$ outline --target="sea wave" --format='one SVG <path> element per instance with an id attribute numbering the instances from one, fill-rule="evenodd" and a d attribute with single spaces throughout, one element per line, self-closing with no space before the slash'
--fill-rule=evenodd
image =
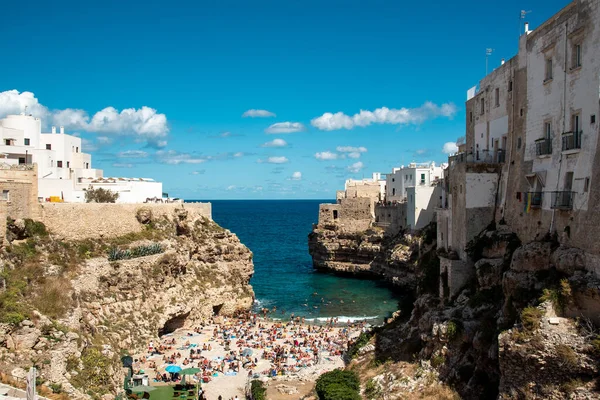
<path id="1" fill-rule="evenodd" d="M 316 322 L 327 322 L 333 318 L 337 319 L 338 323 L 351 323 L 363 321 L 367 320 L 371 320 L 378 319 L 380 316 L 339 316 L 335 317 L 324 317 L 310 318 L 306 318 L 305 321 Z"/>

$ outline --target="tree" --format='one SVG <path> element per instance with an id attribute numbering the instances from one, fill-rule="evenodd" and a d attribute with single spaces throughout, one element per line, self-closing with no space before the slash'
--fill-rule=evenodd
<path id="1" fill-rule="evenodd" d="M 115 203 L 119 196 L 119 192 L 114 192 L 108 189 L 100 188 L 94 188 L 90 186 L 85 193 L 85 199 L 87 203 Z"/>

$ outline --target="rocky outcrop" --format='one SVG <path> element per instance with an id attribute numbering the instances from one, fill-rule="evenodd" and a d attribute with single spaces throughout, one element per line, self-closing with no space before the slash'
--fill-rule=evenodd
<path id="1" fill-rule="evenodd" d="M 336 225 L 316 225 L 309 235 L 308 245 L 314 268 L 318 270 L 362 277 L 382 278 L 396 286 L 415 289 L 418 282 L 418 276 L 421 270 L 417 267 L 419 258 L 436 247 L 433 242 L 424 240 L 425 234 L 414 235 L 410 234 L 400 234 L 394 237 L 385 236 L 383 229 L 373 227 L 363 232 L 347 231 Z"/>
<path id="2" fill-rule="evenodd" d="M 482 232 L 467 248 L 473 270 L 472 278 L 452 296 L 440 292 L 440 269 L 435 276 L 434 260 L 425 260 L 432 253 L 416 253 L 396 265 L 392 272 L 397 276 L 414 276 L 413 306 L 397 313 L 385 326 L 374 331 L 374 340 L 364 350 L 373 354 L 380 363 L 395 365 L 413 361 L 428 362 L 436 371 L 436 379 L 450 385 L 465 399 L 575 398 L 588 399 L 599 397 L 594 381 L 600 360 L 600 320 L 600 281 L 594 276 L 595 259 L 578 249 L 563 247 L 551 240 L 522 244 L 505 225 L 493 230 Z M 390 246 L 381 245 L 381 254 L 374 254 L 369 271 L 384 271 L 377 263 L 381 260 L 390 270 Z M 335 260 L 339 252 L 316 254 L 325 265 L 329 265 L 327 257 Z M 540 299 L 545 300 L 539 320 L 531 317 Z M 379 383 L 382 389 L 401 386 L 400 382 Z M 453 255 L 442 253 L 444 257 L 452 259 Z M 358 356 L 364 356 L 364 351 L 357 351 Z M 587 320 L 585 330 L 580 324 Z M 351 260 L 350 252 L 343 256 Z M 429 266 L 430 272 L 423 271 Z"/>
<path id="3" fill-rule="evenodd" d="M 178 208 L 170 217 L 153 218 L 151 213 L 139 212 L 138 221 L 145 226 L 142 231 L 121 237 L 67 242 L 55 240 L 52 234 L 30 237 L 27 242 L 15 242 L 3 249 L 2 260 L 6 277 L 7 293 L 0 301 L 7 301 L 8 291 L 17 290 L 17 283 L 27 285 L 23 291 L 15 294 L 24 305 L 1 315 L 5 322 L 0 325 L 0 368 L 9 372 L 16 367 L 29 367 L 33 359 L 41 371 L 41 377 L 68 394 L 70 399 L 88 398 L 88 393 L 99 395 L 115 393 L 122 383 L 123 372 L 118 355 L 142 350 L 150 340 L 181 327 L 190 327 L 215 314 L 228 315 L 252 307 L 254 295 L 249 281 L 253 273 L 252 253 L 232 234 L 204 216 Z M 26 276 L 34 270 L 38 278 Z"/>

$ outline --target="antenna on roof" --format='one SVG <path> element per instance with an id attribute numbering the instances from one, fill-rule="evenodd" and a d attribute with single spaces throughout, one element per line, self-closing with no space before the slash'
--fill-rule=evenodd
<path id="1" fill-rule="evenodd" d="M 491 54 L 492 54 L 493 50 L 492 48 L 486 48 L 486 77 L 488 74 L 488 59 Z"/>
<path id="2" fill-rule="evenodd" d="M 522 19 L 523 21 L 526 17 L 526 15 L 532 12 L 532 10 L 526 11 L 527 10 L 522 10 L 520 11 L 519 26 L 519 37 L 521 36 L 522 32 L 521 28 L 522 24 Z M 527 33 L 526 31 L 525 33 Z"/>

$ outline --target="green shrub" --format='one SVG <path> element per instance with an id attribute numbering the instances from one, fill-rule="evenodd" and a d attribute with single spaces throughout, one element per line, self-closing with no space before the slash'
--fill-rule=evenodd
<path id="1" fill-rule="evenodd" d="M 354 342 L 349 348 L 347 352 L 347 356 L 349 359 L 353 359 L 357 355 L 359 350 L 367 344 L 371 338 L 373 334 L 370 332 L 362 332 Z"/>
<path id="2" fill-rule="evenodd" d="M 553 305 L 555 310 L 564 313 L 566 307 L 572 300 L 572 290 L 569 281 L 566 279 L 561 279 L 558 287 L 551 289 L 544 289 L 539 301 L 550 301 Z"/>
<path id="3" fill-rule="evenodd" d="M 85 201 L 88 203 L 115 203 L 119 197 L 119 193 L 112 191 L 108 189 L 100 188 L 95 189 L 90 186 L 85 192 Z"/>
<path id="4" fill-rule="evenodd" d="M 454 321 L 449 321 L 447 324 L 447 336 L 450 340 L 454 338 L 459 334 L 460 330 L 460 326 Z"/>
<path id="5" fill-rule="evenodd" d="M 431 365 L 432 367 L 437 368 L 445 364 L 446 360 L 444 356 L 440 354 L 434 356 L 430 359 Z"/>
<path id="6" fill-rule="evenodd" d="M 258 380 L 254 380 L 252 381 L 251 382 L 251 391 L 252 399 L 255 400 L 266 400 L 266 389 L 263 382 Z"/>
<path id="7" fill-rule="evenodd" d="M 573 349 L 565 344 L 560 344 L 555 347 L 556 354 L 559 362 L 561 366 L 570 369 L 576 367 L 578 364 L 578 359 L 577 355 Z"/>
<path id="8" fill-rule="evenodd" d="M 138 246 L 131 249 L 121 250 L 115 247 L 109 249 L 108 254 L 108 261 L 114 261 L 123 260 L 135 258 L 157 254 L 163 252 L 162 246 L 156 242 L 155 244 Z"/>
<path id="9" fill-rule="evenodd" d="M 526 307 L 521 314 L 521 320 L 524 330 L 528 332 L 532 332 L 539 328 L 540 323 L 542 318 L 542 311 L 535 307 Z"/>
<path id="10" fill-rule="evenodd" d="M 364 394 L 366 398 L 370 400 L 379 398 L 382 394 L 382 390 L 380 386 L 372 379 L 371 379 L 366 383 L 365 387 Z"/>
<path id="11" fill-rule="evenodd" d="M 101 351 L 93 346 L 84 350 L 81 358 L 82 368 L 71 382 L 74 386 L 80 388 L 87 393 L 92 393 L 98 395 L 108 393 L 111 387 L 111 373 L 110 375 L 111 360 L 100 352 Z"/>
<path id="12" fill-rule="evenodd" d="M 360 383 L 358 377 L 354 371 L 338 370 L 334 370 L 321 375 L 317 380 L 315 389 L 320 400 L 351 400 L 360 399 L 359 391 L 360 387 Z"/>
<path id="13" fill-rule="evenodd" d="M 33 219 L 24 219 L 25 227 L 25 233 L 27 237 L 35 237 L 37 236 L 42 237 L 49 236 L 45 226 L 42 222 L 31 220 Z"/>

